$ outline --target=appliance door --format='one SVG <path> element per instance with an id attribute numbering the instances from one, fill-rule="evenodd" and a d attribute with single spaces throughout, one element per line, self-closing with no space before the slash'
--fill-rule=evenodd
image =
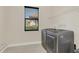
<path id="1" fill-rule="evenodd" d="M 46 41 L 47 48 L 47 52 L 50 53 L 56 53 L 56 48 L 57 44 L 56 40 L 57 42 L 57 39 L 55 35 L 49 35 L 48 33 Z"/>
<path id="2" fill-rule="evenodd" d="M 58 47 L 59 53 L 70 53 L 74 52 L 73 49 L 74 49 L 73 45 L 74 47 L 73 36 L 70 36 L 73 34 L 69 33 L 64 33 L 59 36 Z"/>

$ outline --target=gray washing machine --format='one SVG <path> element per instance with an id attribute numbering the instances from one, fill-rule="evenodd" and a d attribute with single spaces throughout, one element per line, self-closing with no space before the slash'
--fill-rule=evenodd
<path id="1" fill-rule="evenodd" d="M 74 32 L 72 31 L 60 29 L 55 29 L 50 28 L 46 29 L 43 29 L 42 32 L 42 45 L 47 52 L 50 53 L 73 53 L 74 51 Z"/>

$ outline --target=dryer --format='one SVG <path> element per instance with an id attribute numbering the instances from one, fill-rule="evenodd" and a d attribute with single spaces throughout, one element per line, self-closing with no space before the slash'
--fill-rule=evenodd
<path id="1" fill-rule="evenodd" d="M 42 45 L 47 52 L 50 53 L 73 53 L 74 51 L 74 32 L 69 30 L 59 29 L 55 29 L 50 28 L 46 29 L 43 29 L 42 32 Z"/>

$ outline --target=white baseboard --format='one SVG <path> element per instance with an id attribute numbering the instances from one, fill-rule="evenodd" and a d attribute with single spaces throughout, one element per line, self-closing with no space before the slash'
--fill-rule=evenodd
<path id="1" fill-rule="evenodd" d="M 0 53 L 4 51 L 7 47 L 8 46 L 7 42 L 0 40 Z"/>
<path id="2" fill-rule="evenodd" d="M 3 51 L 5 50 L 9 47 L 7 46 L 3 48 L 0 52 L 1 53 L 5 52 Z"/>
<path id="3" fill-rule="evenodd" d="M 25 43 L 13 44 L 5 46 L 0 52 L 0 53 L 5 52 L 3 51 L 10 47 L 22 46 L 27 45 L 39 44 L 41 44 L 41 41 L 37 41 L 35 42 L 31 42 Z"/>
<path id="4" fill-rule="evenodd" d="M 41 41 L 38 41 L 34 42 L 30 42 L 24 43 L 14 44 L 8 45 L 8 47 L 12 47 L 21 46 L 28 45 L 37 44 L 41 44 Z"/>

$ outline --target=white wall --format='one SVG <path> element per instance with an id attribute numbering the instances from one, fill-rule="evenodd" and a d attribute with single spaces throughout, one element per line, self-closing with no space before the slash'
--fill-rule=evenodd
<path id="1" fill-rule="evenodd" d="M 3 7 L 0 7 L 0 40 L 4 38 L 2 37 L 3 35 L 2 36 L 3 32 L 2 34 L 3 30 L 3 25 L 2 27 L 3 23 L 4 20 L 3 19 L 3 14 L 4 10 L 3 12 Z"/>
<path id="2" fill-rule="evenodd" d="M 40 15 L 39 13 L 40 17 L 39 15 L 40 20 L 39 18 L 40 23 L 39 21 L 39 27 L 40 27 L 39 31 L 29 31 L 25 32 L 24 29 L 24 7 L 22 6 L 8 6 L 6 7 L 5 8 L 5 13 L 6 17 L 5 15 L 6 20 L 5 18 L 6 23 L 5 28 L 6 26 L 5 32 L 6 36 L 5 34 L 5 38 L 7 42 L 9 45 L 14 44 L 25 43 L 30 42 L 34 42 L 41 41 L 41 29 L 49 27 L 49 23 L 50 25 L 49 20 L 50 19 L 48 19 L 50 15 L 48 15 L 52 13 L 50 12 L 51 8 L 50 10 L 51 7 L 39 7 L 40 11 Z"/>
<path id="3" fill-rule="evenodd" d="M 61 7 L 51 6 L 52 7 L 48 6 L 49 7 L 45 6 L 47 7 L 41 6 L 43 7 L 39 6 L 40 10 L 39 19 L 40 22 L 39 23 L 40 30 L 39 31 L 35 31 L 25 32 L 24 29 L 24 7 L 22 6 L 17 6 L 11 7 L 13 6 L 8 6 L 6 7 L 0 7 L 0 29 L 1 27 L 0 32 L 0 36 L 1 40 L 5 40 L 9 45 L 14 44 L 25 43 L 32 42 L 36 42 L 41 40 L 41 29 L 46 28 L 53 27 L 51 28 L 55 27 L 58 28 L 62 28 L 70 30 L 73 30 L 75 34 L 75 43 L 77 44 L 77 48 L 79 48 L 79 35 L 78 37 L 79 33 L 79 7 L 63 7 L 65 6 Z M 2 16 L 3 15 L 5 16 Z"/>
<path id="4" fill-rule="evenodd" d="M 77 48 L 79 48 L 79 7 L 52 7 L 52 11 L 51 24 L 52 24 L 51 27 L 62 28 L 62 29 L 66 29 L 74 31 L 74 32 L 75 38 L 74 36 L 75 41 L 73 41 L 77 44 Z"/>
<path id="5" fill-rule="evenodd" d="M 5 15 L 5 8 L 3 6 L 0 6 L 0 41 L 5 41 L 6 42 L 5 40 L 5 31 L 6 29 L 5 30 L 6 26 L 5 26 L 7 24 L 5 20 L 5 16 L 7 16 Z M 6 23 L 6 24 L 5 23 Z"/>
<path id="6" fill-rule="evenodd" d="M 5 39 L 5 17 L 4 19 L 5 15 L 5 8 L 1 6 L 0 9 L 0 51 L 4 48 L 6 48 L 4 47 L 8 44 L 7 43 Z"/>

